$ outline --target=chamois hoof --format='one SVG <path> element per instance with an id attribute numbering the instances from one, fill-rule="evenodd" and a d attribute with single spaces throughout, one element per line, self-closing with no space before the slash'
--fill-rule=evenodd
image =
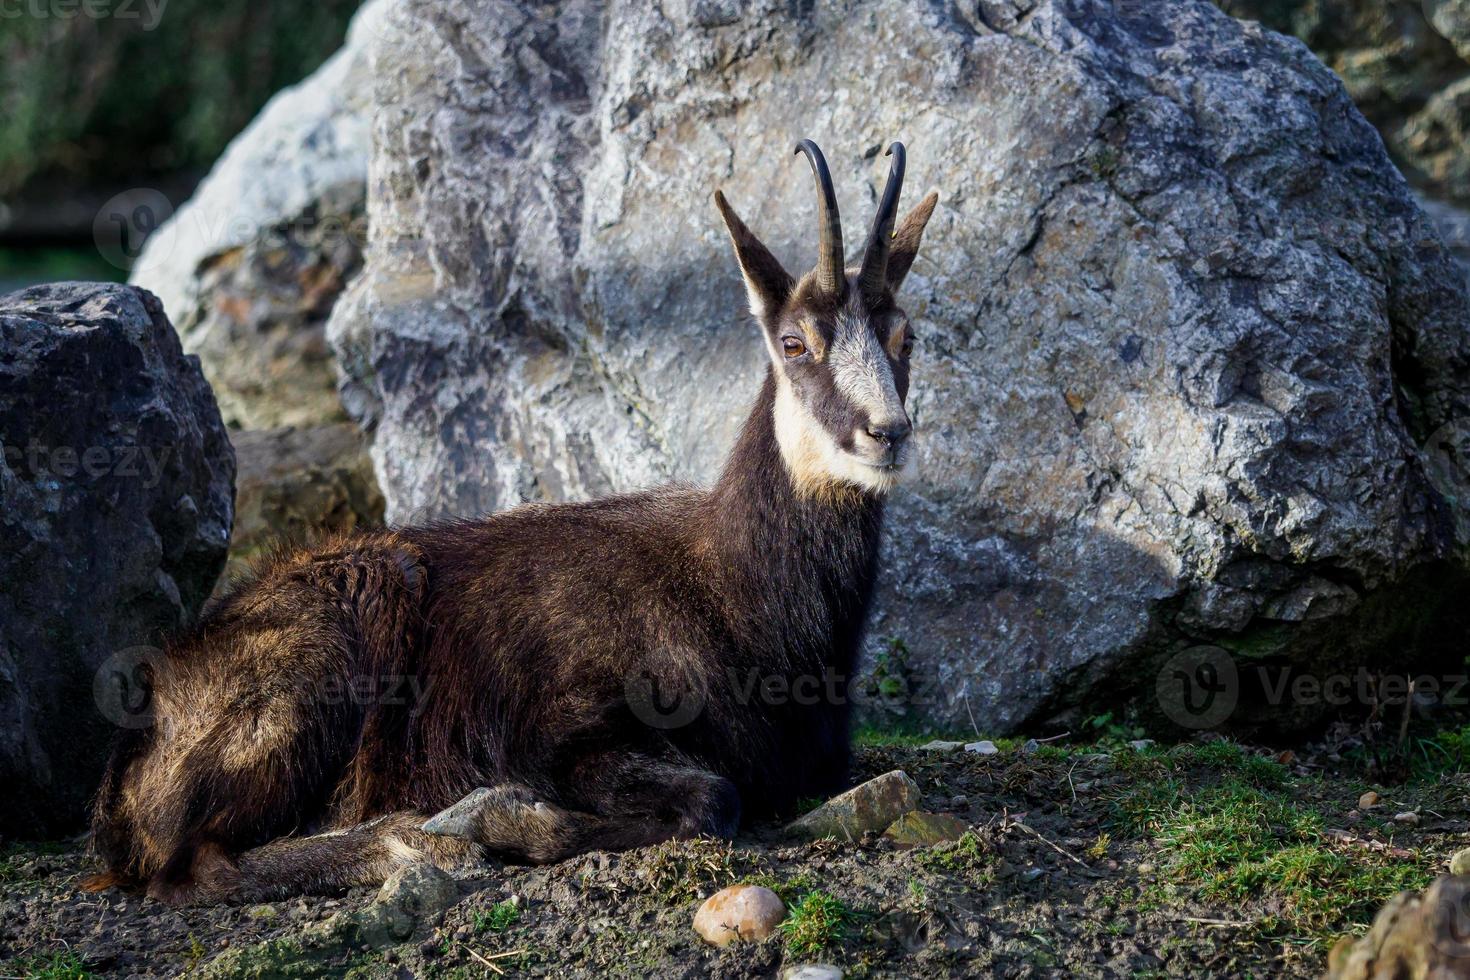
<path id="1" fill-rule="evenodd" d="M 465 838 L 472 838 L 476 822 L 476 818 L 493 793 L 489 788 L 481 787 L 472 791 L 459 801 L 430 818 L 422 826 L 422 831 L 432 835 Z"/>

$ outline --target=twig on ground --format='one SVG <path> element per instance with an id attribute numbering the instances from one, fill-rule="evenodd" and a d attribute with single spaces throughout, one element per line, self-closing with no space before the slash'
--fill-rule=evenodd
<path id="1" fill-rule="evenodd" d="M 1014 821 L 1010 824 L 1028 833 L 1060 854 L 1082 867 L 1091 870 L 1083 860 L 1021 821 Z"/>
<path id="2" fill-rule="evenodd" d="M 1216 918 L 1189 916 L 1184 916 L 1173 919 L 1176 921 L 1225 928 L 1246 928 L 1256 924 L 1250 921 L 1241 921 Z"/>

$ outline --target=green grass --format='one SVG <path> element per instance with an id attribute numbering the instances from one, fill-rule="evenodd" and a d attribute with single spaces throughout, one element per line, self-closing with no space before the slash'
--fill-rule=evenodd
<path id="1" fill-rule="evenodd" d="M 14 961 L 3 968 L 7 976 L 17 976 L 31 980 L 92 980 L 96 975 L 90 972 L 81 958 L 73 952 L 67 951 L 53 954 L 49 957 L 36 957 Z"/>
<path id="2" fill-rule="evenodd" d="M 501 932 L 518 922 L 521 916 L 520 905 L 508 900 L 498 903 L 486 910 L 476 910 L 473 914 L 472 928 L 477 935 L 487 932 Z"/>
<path id="3" fill-rule="evenodd" d="M 855 919 L 853 911 L 842 901 L 823 891 L 809 891 L 789 907 L 789 915 L 781 924 L 788 952 L 798 956 L 812 956 L 837 945 L 846 939 Z"/>
<path id="4" fill-rule="evenodd" d="M 971 741 L 969 736 L 938 733 L 932 730 L 904 729 L 888 729 L 869 726 L 862 726 L 853 731 L 851 741 L 854 746 L 862 748 L 906 747 L 917 747 L 936 739 L 960 741 Z"/>
<path id="5" fill-rule="evenodd" d="M 1341 931 L 1344 925 L 1363 925 L 1392 896 L 1401 890 L 1425 887 L 1434 875 L 1417 863 L 1364 852 L 1347 854 L 1332 849 L 1320 811 L 1280 791 L 1251 784 L 1238 770 L 1216 785 L 1185 793 L 1175 778 L 1137 787 L 1136 793 L 1119 801 L 1120 828 L 1153 837 L 1170 880 L 1210 901 L 1234 904 L 1246 899 L 1265 899 L 1276 911 L 1259 925 L 1266 932 L 1325 939 Z"/>
<path id="6" fill-rule="evenodd" d="M 1183 890 L 1229 909 L 1249 900 L 1271 910 L 1256 923 L 1259 934 L 1310 941 L 1330 939 L 1345 929 L 1362 929 L 1387 900 L 1401 890 L 1423 888 L 1434 878 L 1427 862 L 1342 847 L 1325 834 L 1329 817 L 1336 817 L 1347 803 L 1331 785 L 1316 778 L 1297 777 L 1275 760 L 1255 755 L 1230 742 L 1218 741 L 1113 753 L 1114 768 L 1127 779 L 1112 796 L 1109 832 L 1120 838 L 1148 840 L 1156 848 L 1167 889 Z"/>

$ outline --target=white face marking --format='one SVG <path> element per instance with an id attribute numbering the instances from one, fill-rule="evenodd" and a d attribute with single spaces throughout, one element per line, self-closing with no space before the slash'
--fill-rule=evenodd
<path id="1" fill-rule="evenodd" d="M 877 493 L 886 493 L 895 486 L 901 474 L 899 470 L 881 468 L 865 464 L 842 450 L 796 395 L 788 379 L 778 373 L 774 414 L 775 434 L 784 460 L 796 486 L 805 493 L 818 492 L 835 484 L 849 484 Z"/>
<path id="2" fill-rule="evenodd" d="M 890 363 L 875 335 L 862 320 L 844 314 L 839 316 L 835 335 L 828 351 L 827 358 L 837 390 L 853 404 L 865 410 L 874 426 L 905 418 L 904 408 L 898 396 Z"/>
<path id="3" fill-rule="evenodd" d="M 908 456 L 900 449 L 900 465 L 891 469 L 874 466 L 843 450 L 798 397 L 784 371 L 782 354 L 773 339 L 768 346 L 776 366 L 777 390 L 774 412 L 776 437 L 785 462 L 797 486 L 808 493 L 845 483 L 880 494 L 892 490 L 902 475 Z M 822 358 L 833 375 L 834 386 L 843 397 L 866 412 L 871 424 L 879 425 L 906 418 L 888 358 L 867 324 L 861 318 L 845 313 L 839 317 L 834 338 Z"/>

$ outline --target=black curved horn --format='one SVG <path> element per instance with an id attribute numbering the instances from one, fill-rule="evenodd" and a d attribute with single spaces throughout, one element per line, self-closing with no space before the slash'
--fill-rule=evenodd
<path id="1" fill-rule="evenodd" d="M 820 150 L 811 139 L 803 139 L 796 146 L 795 153 L 807 155 L 816 180 L 818 194 L 819 240 L 819 254 L 816 268 L 818 289 L 840 302 L 845 288 L 845 273 L 842 232 L 835 192 L 826 162 Z"/>
<path id="2" fill-rule="evenodd" d="M 906 154 L 903 143 L 895 141 L 888 147 L 887 155 L 892 157 L 888 179 L 865 248 L 859 279 L 860 289 L 865 299 L 871 302 L 879 298 L 885 289 L 888 260 L 899 199 L 905 174 Z"/>

